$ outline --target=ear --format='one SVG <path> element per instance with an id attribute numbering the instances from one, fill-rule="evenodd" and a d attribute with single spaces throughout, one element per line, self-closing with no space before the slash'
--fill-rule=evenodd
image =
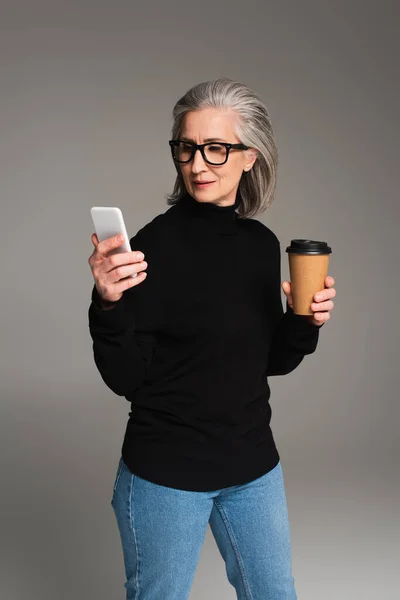
<path id="1" fill-rule="evenodd" d="M 249 148 L 246 152 L 246 157 L 247 159 L 244 166 L 244 171 L 249 171 L 253 166 L 258 156 L 258 151 L 254 148 Z"/>

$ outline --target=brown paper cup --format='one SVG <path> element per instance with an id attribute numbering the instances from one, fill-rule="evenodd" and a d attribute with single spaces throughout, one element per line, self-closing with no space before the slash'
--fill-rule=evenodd
<path id="1" fill-rule="evenodd" d="M 320 242 L 309 240 L 296 239 L 291 241 L 291 245 L 286 250 L 289 256 L 289 267 L 292 293 L 293 303 L 293 313 L 300 315 L 313 315 L 315 311 L 311 310 L 311 305 L 314 301 L 314 295 L 319 291 L 325 289 L 325 280 L 328 273 L 329 261 L 331 250 L 325 242 Z"/>

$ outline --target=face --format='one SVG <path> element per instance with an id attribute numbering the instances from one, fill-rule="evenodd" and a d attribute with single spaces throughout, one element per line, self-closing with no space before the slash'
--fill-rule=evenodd
<path id="1" fill-rule="evenodd" d="M 223 206 L 234 204 L 239 183 L 244 170 L 248 171 L 253 165 L 257 157 L 255 149 L 246 150 L 230 149 L 227 162 L 222 165 L 211 165 L 204 160 L 199 149 L 191 161 L 183 164 L 177 163 L 182 175 L 186 189 L 198 202 L 212 202 L 218 205 Z M 199 144 L 206 143 L 206 140 L 234 143 L 241 143 L 240 139 L 234 134 L 234 126 L 238 117 L 236 112 L 230 109 L 223 109 L 208 108 L 197 111 L 193 111 L 186 114 L 183 121 L 179 139 L 185 139 Z M 195 180 L 213 182 L 209 185 L 201 186 L 195 184 Z"/>

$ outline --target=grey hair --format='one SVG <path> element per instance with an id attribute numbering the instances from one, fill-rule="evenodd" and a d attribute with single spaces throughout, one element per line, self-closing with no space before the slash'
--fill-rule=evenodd
<path id="1" fill-rule="evenodd" d="M 275 192 L 277 175 L 278 153 L 270 118 L 266 105 L 255 92 L 245 85 L 226 77 L 200 83 L 191 88 L 178 100 L 173 109 L 172 139 L 178 139 L 185 115 L 189 112 L 209 108 L 234 109 L 238 116 L 235 127 L 235 133 L 242 143 L 257 150 L 257 158 L 252 168 L 248 171 L 243 173 L 239 183 L 238 192 L 240 196 L 239 216 L 243 218 L 249 218 L 267 210 L 272 203 Z M 175 205 L 187 193 L 178 163 L 174 163 L 177 171 L 177 176 L 172 193 L 165 196 L 168 205 Z"/>

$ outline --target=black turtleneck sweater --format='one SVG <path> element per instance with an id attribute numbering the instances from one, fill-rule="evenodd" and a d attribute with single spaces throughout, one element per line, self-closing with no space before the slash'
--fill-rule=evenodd
<path id="1" fill-rule="evenodd" d="M 281 256 L 279 239 L 269 228 L 256 219 L 240 219 L 235 210 L 239 205 L 239 195 L 234 205 L 220 207 L 212 203 L 200 203 L 187 193 L 184 198 L 144 226 L 130 241 L 131 249 L 142 251 L 148 264 L 146 280 L 126 291 L 112 309 L 102 310 L 95 285 L 89 310 L 89 326 L 93 344 L 94 360 L 104 382 L 113 392 L 132 403 L 122 447 L 122 457 L 132 472 L 154 483 L 189 491 L 209 491 L 248 482 L 270 471 L 280 460 L 270 427 L 271 418 L 269 376 L 288 374 L 298 366 L 306 355 L 316 351 L 321 326 L 311 325 L 303 316 L 295 315 L 287 303 L 284 314 L 281 297 Z"/>

